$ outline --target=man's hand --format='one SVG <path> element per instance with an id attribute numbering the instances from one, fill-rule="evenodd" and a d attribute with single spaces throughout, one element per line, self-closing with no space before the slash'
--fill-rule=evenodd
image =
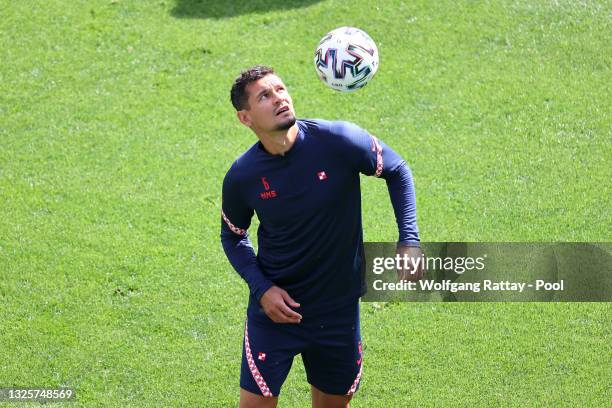
<path id="1" fill-rule="evenodd" d="M 425 270 L 425 258 L 420 247 L 412 247 L 399 244 L 397 247 L 396 253 L 402 258 L 401 265 L 402 267 L 397 269 L 397 275 L 399 280 L 416 281 L 420 280 L 424 276 Z M 404 264 L 404 256 L 408 258 L 405 266 Z"/>
<path id="2" fill-rule="evenodd" d="M 300 307 L 300 304 L 293 300 L 286 291 L 277 286 L 272 286 L 264 293 L 260 299 L 260 303 L 267 316 L 273 321 L 277 323 L 301 323 L 302 316 L 293 310 L 288 306 L 295 307 Z"/>

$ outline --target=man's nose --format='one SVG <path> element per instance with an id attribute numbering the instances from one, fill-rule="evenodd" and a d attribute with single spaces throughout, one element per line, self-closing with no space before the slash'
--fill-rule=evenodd
<path id="1" fill-rule="evenodd" d="M 272 94 L 274 99 L 273 99 L 275 104 L 277 104 L 283 101 L 284 99 L 280 92 L 275 91 L 274 90 Z"/>

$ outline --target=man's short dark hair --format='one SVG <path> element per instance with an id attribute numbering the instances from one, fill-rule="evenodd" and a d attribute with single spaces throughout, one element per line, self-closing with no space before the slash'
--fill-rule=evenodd
<path id="1" fill-rule="evenodd" d="M 261 65 L 257 65 L 241 72 L 241 73 L 235 80 L 231 89 L 231 101 L 235 109 L 238 111 L 249 108 L 248 103 L 248 95 L 246 91 L 247 85 L 262 78 L 267 75 L 275 73 L 273 68 Z"/>

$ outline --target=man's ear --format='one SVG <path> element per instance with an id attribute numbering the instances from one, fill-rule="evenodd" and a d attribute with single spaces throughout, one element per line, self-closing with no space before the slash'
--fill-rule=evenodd
<path id="1" fill-rule="evenodd" d="M 251 127 L 251 119 L 249 114 L 248 111 L 244 110 L 241 110 L 236 112 L 238 118 L 241 123 L 248 127 Z"/>

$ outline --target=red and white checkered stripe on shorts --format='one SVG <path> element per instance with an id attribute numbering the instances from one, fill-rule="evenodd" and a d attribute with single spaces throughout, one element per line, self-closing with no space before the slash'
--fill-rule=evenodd
<path id="1" fill-rule="evenodd" d="M 360 380 L 362 373 L 363 361 L 362 344 L 360 340 L 358 343 L 358 348 L 359 358 L 358 362 L 359 366 L 359 370 L 357 375 L 352 385 L 346 395 L 351 395 L 355 393 Z"/>
<path id="2" fill-rule="evenodd" d="M 347 395 L 352 395 L 357 391 L 357 387 L 359 384 L 359 380 L 361 380 L 361 371 L 363 368 L 363 360 L 360 365 L 359 363 L 359 372 L 357 373 L 357 377 L 355 377 L 355 381 L 353 381 L 353 384 L 346 394 Z"/>
<path id="3" fill-rule="evenodd" d="M 357 375 L 352 385 L 346 395 L 351 395 L 355 393 L 358 385 L 359 384 L 362 373 L 362 366 L 363 362 L 361 362 L 359 370 Z"/>
<path id="4" fill-rule="evenodd" d="M 256 365 L 251 352 L 249 339 L 248 334 L 248 318 L 245 324 L 245 332 L 244 336 L 245 346 L 245 352 L 249 368 L 253 377 L 261 392 L 264 397 L 272 397 L 273 395 L 267 385 L 263 377 L 260 373 Z"/>

